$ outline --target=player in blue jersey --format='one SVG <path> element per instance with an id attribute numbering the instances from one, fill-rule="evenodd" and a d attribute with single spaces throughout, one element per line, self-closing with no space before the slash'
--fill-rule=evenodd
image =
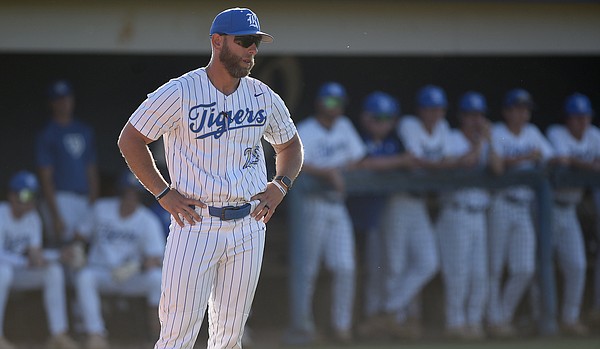
<path id="1" fill-rule="evenodd" d="M 45 210 L 48 234 L 59 242 L 69 241 L 73 236 L 73 230 L 79 219 L 85 216 L 89 207 L 95 200 L 99 191 L 94 134 L 92 128 L 83 122 L 74 118 L 75 99 L 70 82 L 59 80 L 49 86 L 48 95 L 51 112 L 51 119 L 39 136 L 36 147 L 36 158 L 45 205 Z"/>

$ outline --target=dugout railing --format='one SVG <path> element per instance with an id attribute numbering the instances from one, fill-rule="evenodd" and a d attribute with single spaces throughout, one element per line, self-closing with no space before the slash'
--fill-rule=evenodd
<path id="1" fill-rule="evenodd" d="M 381 172 L 358 170 L 345 173 L 347 195 L 352 196 L 364 194 L 386 194 L 409 191 L 414 192 L 438 193 L 464 187 L 481 187 L 494 190 L 514 185 L 526 185 L 532 188 L 536 195 L 535 203 L 537 235 L 537 273 L 541 290 L 540 305 L 541 315 L 537 325 L 540 335 L 552 335 L 558 333 L 557 316 L 557 296 L 553 256 L 551 220 L 553 197 L 553 189 L 571 187 L 600 187 L 600 175 L 596 172 L 554 167 L 544 169 L 513 171 L 497 176 L 482 170 L 452 170 L 432 172 L 422 171 L 385 171 Z M 306 245 L 303 239 L 307 235 L 302 233 L 304 218 L 302 214 L 303 196 L 308 193 L 322 191 L 328 187 L 316 178 L 302 173 L 296 181 L 288 199 L 289 239 L 290 258 L 289 263 L 289 275 L 290 327 L 287 336 L 292 336 L 302 325 L 302 320 L 296 315 L 301 313 L 297 307 L 298 292 L 305 255 L 303 249 Z"/>

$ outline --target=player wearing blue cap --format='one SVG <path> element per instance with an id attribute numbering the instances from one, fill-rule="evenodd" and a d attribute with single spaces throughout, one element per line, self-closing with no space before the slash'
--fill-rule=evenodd
<path id="1" fill-rule="evenodd" d="M 586 268 L 586 254 L 583 236 L 576 209 L 578 204 L 582 201 L 583 193 L 583 188 L 558 189 L 554 195 L 554 205 L 552 217 L 552 223 L 554 244 L 559 265 L 563 275 L 564 283 L 561 317 L 562 323 L 562 329 L 565 333 L 575 335 L 586 335 L 589 331 L 580 321 L 581 306 L 585 284 Z M 547 135 L 555 150 L 558 162 L 573 169 L 585 169 L 600 172 L 600 130 L 591 123 L 594 112 L 588 97 L 578 92 L 566 98 L 564 106 L 565 121 L 563 125 L 551 125 L 547 131 Z"/>
<path id="2" fill-rule="evenodd" d="M 322 259 L 333 275 L 331 319 L 331 323 L 336 339 L 345 342 L 352 341 L 352 318 L 355 290 L 355 274 L 356 270 L 355 245 L 353 226 L 345 202 L 345 185 L 342 173 L 353 166 L 364 157 L 367 150 L 349 118 L 343 115 L 347 101 L 347 95 L 343 86 L 336 82 L 322 84 L 317 94 L 315 115 L 303 120 L 297 128 L 304 144 L 305 156 L 304 172 L 322 180 L 329 188 L 320 192 L 306 195 L 303 215 L 305 224 L 302 229 L 307 241 L 305 261 L 302 284 L 304 288 L 298 292 L 301 312 L 299 316 L 303 322 L 301 330 L 310 342 L 317 336 L 312 311 L 312 300 L 320 266 Z"/>
<path id="3" fill-rule="evenodd" d="M 408 192 L 400 195 L 395 195 L 390 199 L 389 211 L 397 213 L 389 216 L 389 229 L 394 232 L 388 242 L 391 250 L 404 251 L 403 253 L 395 253 L 390 256 L 390 288 L 396 290 L 387 297 L 386 310 L 390 317 L 389 321 L 394 334 L 399 337 L 418 338 L 423 334 L 419 323 L 410 323 L 408 317 L 409 304 L 418 304 L 418 297 L 422 289 L 433 277 L 438 269 L 438 254 L 431 219 L 428 212 L 424 193 Z M 426 85 L 417 92 L 417 116 L 405 115 L 398 124 L 397 132 L 408 152 L 418 159 L 419 166 L 425 169 L 434 170 L 444 167 L 444 156 L 450 130 L 445 117 L 447 106 L 446 94 L 442 88 L 432 85 Z"/>
<path id="4" fill-rule="evenodd" d="M 482 339 L 484 335 L 483 320 L 488 291 L 487 275 L 488 271 L 487 236 L 487 211 L 490 201 L 489 192 L 480 188 L 466 188 L 444 193 L 440 197 L 441 210 L 436 224 L 445 294 L 446 335 L 451 338 L 464 339 Z M 490 168 L 497 174 L 502 173 L 502 162 L 491 146 L 490 124 L 486 118 L 487 106 L 485 98 L 479 93 L 471 91 L 464 94 L 459 101 L 458 110 L 459 129 L 452 131 L 446 156 L 455 162 L 454 167 L 475 170 Z"/>
<path id="5" fill-rule="evenodd" d="M 535 197 L 534 191 L 529 187 L 520 185 L 507 187 L 496 192 L 491 204 L 488 242 L 490 267 L 490 292 L 488 306 L 488 333 L 497 337 L 511 337 L 517 334 L 512 324 L 515 311 L 525 292 L 530 285 L 535 272 L 536 237 L 531 212 L 531 205 Z M 507 91 L 504 101 L 502 113 L 504 121 L 494 125 L 492 129 L 492 145 L 497 154 L 501 157 L 506 171 L 533 169 L 544 164 L 553 157 L 554 152 L 549 142 L 534 124 L 530 124 L 531 114 L 534 104 L 529 92 L 520 88 Z M 508 268 L 508 277 L 503 287 L 504 267 Z"/>
<path id="6" fill-rule="evenodd" d="M 365 319 L 358 328 L 358 333 L 363 337 L 376 337 L 387 331 L 385 327 L 385 319 L 387 295 L 394 292 L 388 281 L 390 256 L 400 251 L 388 250 L 392 248 L 388 241 L 388 235 L 397 233 L 385 226 L 386 215 L 395 215 L 397 212 L 387 212 L 388 195 L 363 195 L 351 199 L 350 204 L 352 215 L 358 229 L 366 234 L 365 241 L 366 281 L 364 285 L 364 311 Z M 360 131 L 367 148 L 367 155 L 359 164 L 360 168 L 380 171 L 403 168 L 407 169 L 417 167 L 417 161 L 411 154 L 407 153 L 395 130 L 401 114 L 400 105 L 397 99 L 384 92 L 375 91 L 365 97 L 360 115 L 361 127 Z"/>
<path id="7" fill-rule="evenodd" d="M 77 344 L 67 335 L 68 325 L 64 271 L 56 255 L 45 254 L 42 248 L 42 223 L 35 207 L 36 200 L 39 190 L 38 180 L 33 173 L 26 171 L 20 171 L 11 177 L 8 188 L 8 202 L 0 203 L 0 349 L 13 349 L 17 347 L 7 341 L 3 335 L 4 313 L 10 290 L 18 290 L 43 289 L 44 303 L 51 338 L 48 343 L 47 348 L 52 349 L 77 349 Z"/>
<path id="8" fill-rule="evenodd" d="M 155 349 L 193 348 L 208 305 L 209 329 L 208 348 L 241 348 L 241 340 L 260 274 L 266 233 L 266 225 L 289 190 L 302 165 L 302 145 L 289 111 L 280 96 L 264 83 L 249 76 L 261 43 L 273 41 L 273 37 L 262 31 L 257 15 L 248 8 L 232 8 L 221 12 L 214 19 L 210 29 L 211 59 L 206 67 L 198 68 L 168 82 L 149 95 L 133 114 L 122 130 L 118 143 L 121 151 L 130 168 L 172 218 L 165 253 L 159 311 L 161 330 Z M 158 171 L 147 145 L 163 136 L 170 183 Z M 262 138 L 272 145 L 276 155 L 276 177 L 268 181 Z"/>
<path id="9" fill-rule="evenodd" d="M 65 80 L 59 80 L 52 83 L 49 87 L 47 93 L 51 110 L 51 119 L 39 136 L 36 146 L 36 160 L 39 171 L 45 210 L 47 231 L 51 235 L 48 240 L 62 243 L 72 239 L 74 228 L 80 218 L 85 216 L 89 207 L 97 197 L 99 190 L 94 133 L 90 126 L 74 117 L 75 101 L 74 91 L 70 83 Z"/>
<path id="10" fill-rule="evenodd" d="M 84 323 L 85 332 L 88 336 L 85 348 L 94 349 L 110 349 L 106 336 L 106 329 L 102 318 L 101 303 L 101 295 L 110 294 L 145 296 L 148 304 L 149 325 L 152 331 L 153 340 L 158 336 L 159 326 L 156 316 L 160 296 L 161 266 L 165 243 L 161 225 L 157 217 L 141 203 L 141 196 L 144 188 L 130 171 L 125 171 L 118 180 L 120 196 L 100 199 L 95 203 L 90 213 L 76 228 L 76 237 L 89 244 L 89 253 L 86 265 L 80 265 L 75 280 L 75 288 Z"/>

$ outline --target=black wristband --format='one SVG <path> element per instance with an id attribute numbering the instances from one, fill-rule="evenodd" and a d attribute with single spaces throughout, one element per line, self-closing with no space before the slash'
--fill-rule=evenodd
<path id="1" fill-rule="evenodd" d="M 166 188 L 157 195 L 156 194 L 155 198 L 157 201 L 164 197 L 170 190 L 170 186 L 167 186 Z"/>

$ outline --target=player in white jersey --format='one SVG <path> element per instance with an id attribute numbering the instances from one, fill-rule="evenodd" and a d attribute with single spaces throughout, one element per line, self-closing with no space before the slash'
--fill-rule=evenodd
<path id="1" fill-rule="evenodd" d="M 241 339 L 254 295 L 262 262 L 266 225 L 292 184 L 302 165 L 302 145 L 288 110 L 280 97 L 265 84 L 249 76 L 260 42 L 271 42 L 274 38 L 260 30 L 258 18 L 250 9 L 233 7 L 216 15 L 210 30 L 212 54 L 209 64 L 168 82 L 149 95 L 133 114 L 121 133 L 118 144 L 129 166 L 143 184 L 172 216 L 172 220 L 163 263 L 162 291 L 159 309 L 161 333 L 155 349 L 193 348 L 208 304 L 209 328 L 208 348 L 241 348 Z M 172 182 L 168 184 L 156 169 L 147 144 L 163 136 L 169 176 Z M 261 138 L 272 144 L 276 154 L 276 177 L 268 183 Z"/>
<path id="2" fill-rule="evenodd" d="M 488 306 L 488 316 L 489 334 L 498 337 L 510 337 L 516 334 L 512 322 L 516 308 L 531 282 L 535 272 L 536 235 L 531 213 L 531 205 L 535 197 L 533 189 L 522 185 L 508 187 L 497 192 L 491 204 L 489 237 L 488 241 L 490 266 L 490 292 Z M 497 154 L 501 157 L 506 171 L 532 169 L 542 164 L 553 156 L 553 149 L 547 140 L 535 125 L 529 123 L 533 104 L 531 96 L 525 89 L 512 89 L 506 94 L 503 106 L 504 122 L 495 124 L 492 130 L 492 145 Z M 508 269 L 508 278 L 502 287 L 502 278 L 505 265 Z"/>
<path id="3" fill-rule="evenodd" d="M 56 255 L 52 258 L 42 250 L 42 223 L 39 215 L 35 208 L 35 199 L 39 186 L 35 175 L 27 171 L 21 171 L 12 176 L 9 183 L 8 202 L 0 203 L 0 349 L 12 349 L 17 347 L 7 341 L 3 335 L 5 309 L 10 290 L 18 290 L 43 289 L 44 304 L 50 333 L 52 337 L 47 345 L 48 349 L 74 349 L 79 346 L 67 335 L 68 329 L 68 321 L 66 307 L 65 279 L 62 267 L 58 261 Z"/>
<path id="4" fill-rule="evenodd" d="M 445 287 L 446 327 L 446 335 L 451 338 L 464 339 L 482 339 L 485 335 L 483 328 L 483 319 L 488 290 L 487 217 L 487 211 L 490 200 L 487 190 L 480 188 L 466 188 L 442 194 L 440 198 L 441 209 L 436 225 L 436 229 L 438 236 L 442 275 Z M 456 160 L 456 168 L 475 170 L 491 169 L 496 175 L 502 172 L 502 163 L 490 144 L 491 137 L 489 121 L 484 117 L 488 107 L 485 98 L 478 92 L 467 92 L 460 99 L 458 117 L 461 129 L 453 130 L 449 143 L 447 156 Z"/>
<path id="5" fill-rule="evenodd" d="M 352 223 L 345 202 L 345 185 L 342 171 L 349 169 L 365 156 L 366 152 L 365 146 L 352 123 L 343 113 L 347 97 L 344 87 L 337 82 L 329 82 L 322 85 L 317 95 L 315 115 L 306 119 L 297 127 L 305 148 L 305 162 L 303 171 L 324 181 L 331 188 L 318 193 L 310 193 L 306 195 L 303 215 L 305 224 L 303 228 L 307 243 L 304 270 L 301 274 L 304 279 L 301 284 L 304 288 L 299 293 L 300 308 L 302 313 L 299 318 L 303 319 L 303 329 L 307 336 L 314 338 L 316 332 L 312 312 L 312 300 L 320 264 L 322 259 L 333 275 L 331 322 L 337 340 L 347 342 L 351 340 L 352 315 L 355 290 L 355 272 L 356 268 L 354 235 Z"/>
<path id="6" fill-rule="evenodd" d="M 89 252 L 86 265 L 76 273 L 75 288 L 84 324 L 85 331 L 88 336 L 86 349 L 106 349 L 110 347 L 106 338 L 106 329 L 102 316 L 101 295 L 108 294 L 131 296 L 143 296 L 147 299 L 149 324 L 154 336 L 158 336 L 158 323 L 156 316 L 160 296 L 161 268 L 165 242 L 160 222 L 153 212 L 141 204 L 141 186 L 133 174 L 128 171 L 119 178 L 120 197 L 99 199 L 93 206 L 91 212 L 76 229 L 77 237 L 89 243 Z"/>
<path id="7" fill-rule="evenodd" d="M 568 334 L 579 335 L 586 335 L 589 331 L 579 320 L 585 283 L 586 269 L 586 254 L 582 231 L 577 215 L 576 207 L 581 202 L 583 195 L 583 188 L 563 188 L 557 190 L 554 195 L 554 204 L 552 217 L 553 237 L 558 260 L 563 276 L 564 282 L 561 320 L 563 331 Z M 600 172 L 600 130 L 591 124 L 591 120 L 594 113 L 589 98 L 579 93 L 575 93 L 566 99 L 564 108 L 565 116 L 565 125 L 552 125 L 548 128 L 547 135 L 555 150 L 559 162 L 574 169 L 586 169 Z"/>
<path id="8" fill-rule="evenodd" d="M 421 328 L 407 323 L 407 308 L 418 296 L 427 283 L 433 278 L 438 269 L 438 251 L 424 193 L 410 192 L 393 196 L 390 201 L 387 226 L 388 232 L 388 251 L 397 251 L 389 256 L 390 279 L 388 285 L 389 298 L 385 309 L 393 316 L 392 327 L 394 334 L 401 337 L 415 338 L 421 336 Z M 417 158 L 420 167 L 430 170 L 435 170 L 443 167 L 445 162 L 444 158 L 448 144 L 449 127 L 445 118 L 447 107 L 447 98 L 443 89 L 433 85 L 428 85 L 421 88 L 417 94 L 418 116 L 405 115 L 400 121 L 397 131 L 407 151 Z"/>

